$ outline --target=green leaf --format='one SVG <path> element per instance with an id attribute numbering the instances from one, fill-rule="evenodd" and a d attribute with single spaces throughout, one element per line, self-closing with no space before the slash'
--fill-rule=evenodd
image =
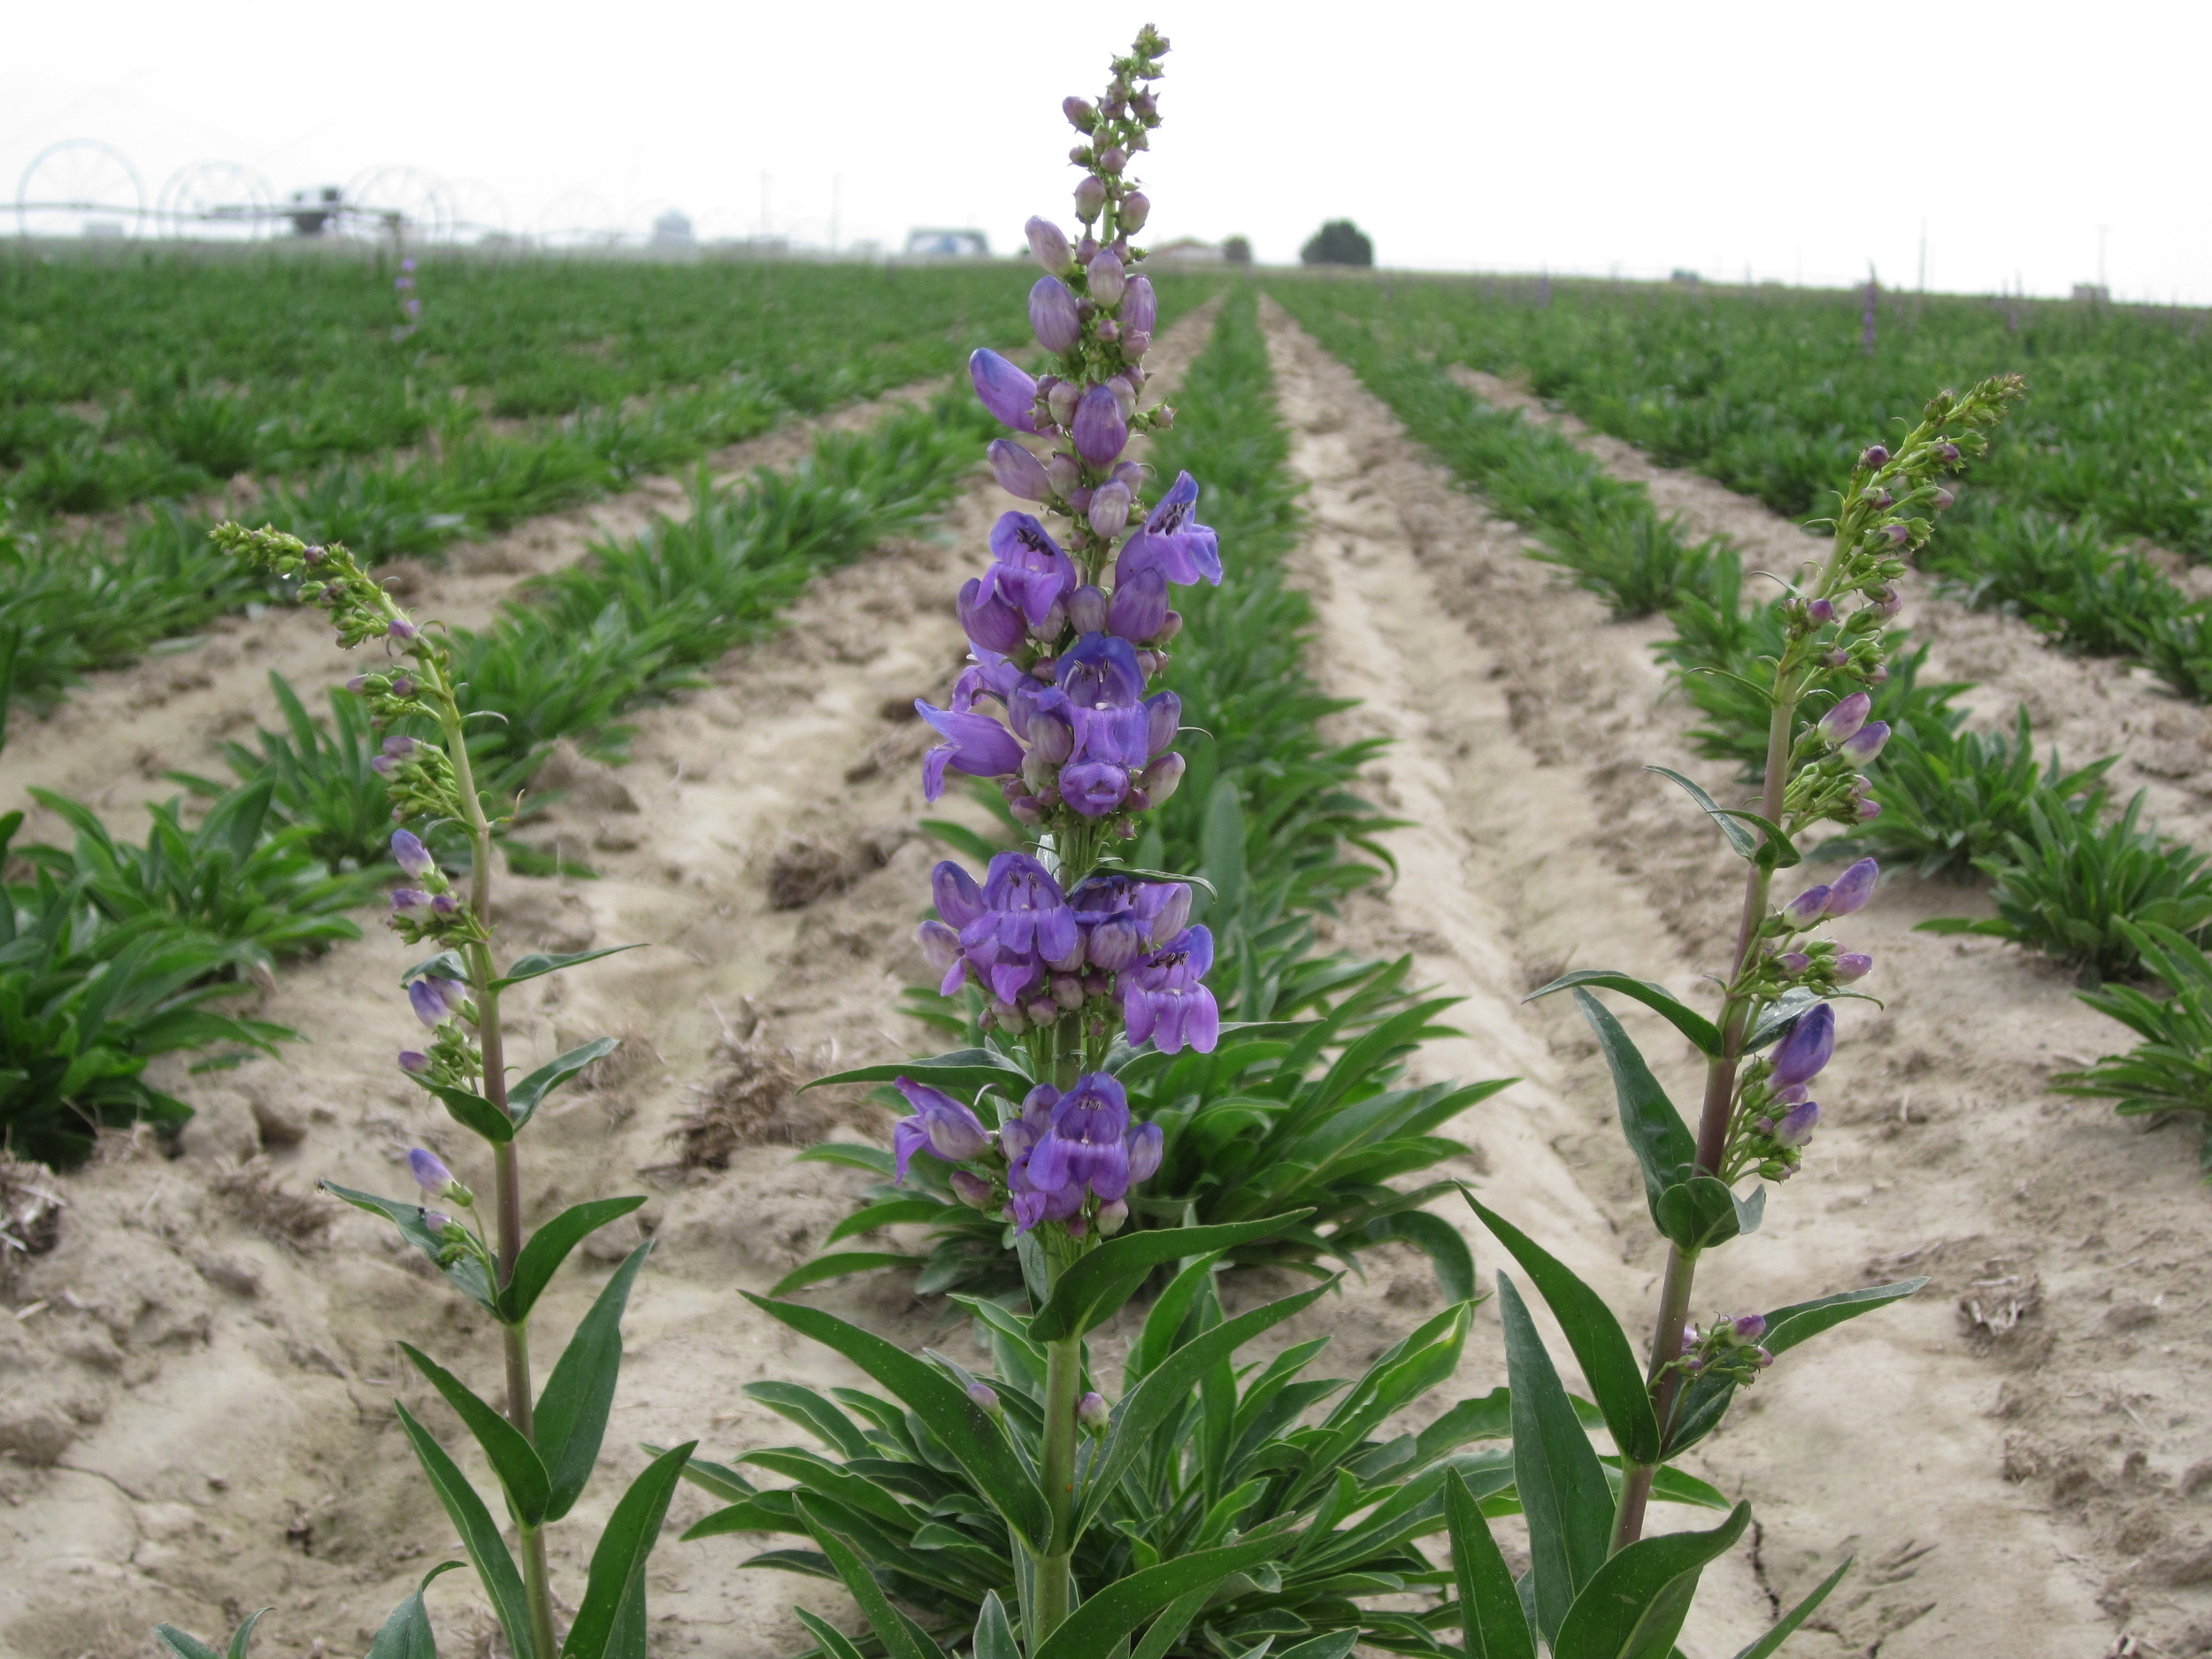
<path id="1" fill-rule="evenodd" d="M 1738 1202 L 1731 1188 L 1716 1177 L 1701 1172 L 1667 1187 L 1653 1207 L 1654 1221 L 1663 1234 L 1685 1251 L 1695 1252 L 1736 1237 L 1742 1229 Z"/>
<path id="2" fill-rule="evenodd" d="M 1686 1619 L 1703 1567 L 1732 1546 L 1750 1523 L 1750 1506 L 1740 1502 L 1726 1521 L 1710 1532 L 1666 1534 L 1632 1543 L 1607 1560 L 1578 1598 L 1560 1629 L 1553 1659 L 1668 1659 Z"/>
<path id="3" fill-rule="evenodd" d="M 888 1225 L 934 1222 L 947 1219 L 956 1211 L 941 1201 L 928 1197 L 887 1199 L 866 1206 L 839 1222 L 826 1237 L 824 1243 L 833 1243 Z M 770 1293 L 782 1294 L 780 1287 Z"/>
<path id="4" fill-rule="evenodd" d="M 318 1183 L 321 1189 L 365 1211 L 380 1216 L 392 1222 L 403 1237 L 420 1249 L 457 1288 L 496 1317 L 500 1311 L 483 1264 L 472 1256 L 463 1256 L 449 1265 L 440 1260 L 447 1247 L 438 1234 L 422 1223 L 426 1210 L 421 1204 L 388 1199 L 324 1180 Z"/>
<path id="5" fill-rule="evenodd" d="M 1023 1659 L 1003 1605 L 995 1589 L 986 1592 L 975 1626 L 972 1649 L 974 1659 Z"/>
<path id="6" fill-rule="evenodd" d="M 1738 815 L 1719 806 L 1700 785 L 1680 773 L 1662 766 L 1649 765 L 1645 769 L 1668 779 L 1682 787 L 1720 828 L 1734 850 L 1747 860 L 1755 859 L 1759 850 L 1759 840 L 1735 820 Z"/>
<path id="7" fill-rule="evenodd" d="M 1479 1294 L 1473 1257 L 1463 1236 L 1444 1217 L 1426 1211 L 1409 1210 L 1382 1217 L 1368 1223 L 1362 1232 L 1369 1241 L 1395 1239 L 1410 1244 L 1427 1256 L 1447 1302 L 1473 1301 Z"/>
<path id="8" fill-rule="evenodd" d="M 614 1509 L 593 1553 L 583 1597 L 562 1651 L 562 1659 L 608 1659 L 626 1605 L 641 1588 L 647 1559 L 658 1537 L 672 1497 L 695 1440 L 671 1449 L 650 1463 L 630 1486 Z"/>
<path id="9" fill-rule="evenodd" d="M 1763 1636 L 1743 1648 L 1735 1655 L 1735 1659 L 1770 1659 L 1837 1586 L 1853 1565 L 1854 1557 L 1847 1557 L 1842 1563 Z"/>
<path id="10" fill-rule="evenodd" d="M 1087 1332 L 1112 1315 L 1157 1267 L 1183 1257 L 1230 1248 L 1282 1233 L 1314 1214 L 1310 1208 L 1252 1221 L 1205 1226 L 1148 1229 L 1122 1235 L 1097 1246 L 1066 1270 L 1030 1325 L 1033 1339 L 1044 1343 Z"/>
<path id="11" fill-rule="evenodd" d="M 1125 1638 L 1145 1618 L 1183 1595 L 1217 1586 L 1231 1575 L 1258 1565 L 1289 1548 L 1290 1540 L 1270 1536 L 1181 1555 L 1112 1582 L 1096 1592 L 1033 1651 L 1032 1659 L 1110 1659 Z"/>
<path id="12" fill-rule="evenodd" d="M 853 1251 L 834 1253 L 810 1260 L 780 1279 L 770 1289 L 769 1295 L 780 1298 L 797 1289 L 856 1272 L 895 1267 L 918 1267 L 927 1258 L 898 1251 Z"/>
<path id="13" fill-rule="evenodd" d="M 1703 1053 L 1709 1056 L 1719 1056 L 1723 1044 L 1722 1033 L 1710 1021 L 1678 1001 L 1662 987 L 1614 970 L 1576 970 L 1556 979 L 1522 999 L 1526 1003 L 1560 990 L 1591 985 L 1617 991 L 1657 1011 Z"/>
<path id="14" fill-rule="evenodd" d="M 1140 1337 L 1133 1346 L 1124 1371 L 1125 1392 L 1133 1390 L 1141 1380 L 1163 1363 L 1174 1348 L 1176 1341 L 1194 1307 L 1209 1290 L 1220 1256 L 1217 1251 L 1188 1259 L 1148 1310 Z"/>
<path id="15" fill-rule="evenodd" d="M 1216 909 L 1233 917 L 1242 906 L 1247 877 L 1246 847 L 1247 831 L 1242 808 L 1242 792 L 1234 775 L 1225 775 L 1217 780 L 1208 799 L 1200 831 L 1200 865 L 1215 896 L 1210 903 L 1194 895 L 1194 915 L 1202 908 L 1209 915 Z"/>
<path id="16" fill-rule="evenodd" d="M 651 1240 L 635 1248 L 617 1270 L 577 1327 L 539 1395 L 535 1415 L 536 1440 L 551 1480 L 547 1520 L 557 1521 L 567 1514 L 588 1483 L 597 1457 L 618 1379 L 622 1352 L 620 1323 L 633 1284 L 652 1247 Z"/>
<path id="17" fill-rule="evenodd" d="M 1018 1100 L 1034 1085 L 1031 1077 L 995 1049 L 972 1048 L 954 1051 L 931 1058 L 862 1067 L 820 1077 L 803 1086 L 801 1093 L 812 1087 L 868 1082 L 894 1082 L 902 1077 L 949 1092 L 964 1093 L 971 1097 L 986 1088 L 995 1088 Z"/>
<path id="18" fill-rule="evenodd" d="M 1511 1571 L 1488 1528 L 1482 1511 L 1457 1469 L 1448 1469 L 1444 1479 L 1445 1504 L 1466 1659 L 1535 1659 L 1534 1643 Z"/>
<path id="19" fill-rule="evenodd" d="M 1283 1650 L 1276 1659 L 1347 1659 L 1362 1638 L 1362 1631 L 1356 1627 L 1317 1636 Z M 1255 1659 L 1255 1655 L 1248 1653 L 1245 1659 Z"/>
<path id="20" fill-rule="evenodd" d="M 447 949 L 413 964 L 403 972 L 400 982 L 403 988 L 416 979 L 428 975 L 466 982 L 470 976 L 466 963 L 457 952 Z"/>
<path id="21" fill-rule="evenodd" d="M 1470 1206 L 1529 1275 L 1561 1326 L 1592 1389 L 1617 1447 L 1634 1463 L 1650 1464 L 1660 1461 L 1661 1432 L 1641 1369 L 1624 1332 L 1601 1297 L 1542 1248 L 1469 1194 Z"/>
<path id="22" fill-rule="evenodd" d="M 500 1529 L 481 1500 L 445 1451 L 400 1402 L 394 1402 L 395 1411 L 446 1512 L 460 1533 L 462 1542 L 516 1659 L 536 1659 L 523 1582 Z"/>
<path id="23" fill-rule="evenodd" d="M 156 1638 L 175 1659 L 225 1659 L 223 1655 L 196 1638 L 173 1625 L 163 1624 L 157 1626 L 154 1632 Z"/>
<path id="24" fill-rule="evenodd" d="M 644 948 L 641 942 L 581 952 L 557 955 L 529 954 L 511 963 L 505 975 L 493 981 L 491 989 L 497 990 L 590 961 L 631 949 Z"/>
<path id="25" fill-rule="evenodd" d="M 887 1340 L 820 1310 L 744 1293 L 748 1300 L 780 1322 L 841 1353 L 902 1400 L 966 1470 L 979 1492 L 1020 1534 L 1041 1545 L 1049 1525 L 1043 1494 L 1015 1453 L 1002 1427 L 948 1375 Z"/>
<path id="26" fill-rule="evenodd" d="M 1696 1143 L 1675 1107 L 1654 1078 L 1638 1049 L 1609 1010 L 1589 992 L 1577 987 L 1574 998 L 1598 1038 L 1613 1078 L 1621 1124 L 1643 1174 L 1648 1205 L 1655 1225 L 1660 1222 L 1660 1195 L 1677 1180 L 1678 1171 L 1695 1163 Z"/>
<path id="27" fill-rule="evenodd" d="M 1006 848 L 968 827 L 951 821 L 934 818 L 918 820 L 917 828 L 943 842 L 956 851 L 986 864 Z"/>
<path id="28" fill-rule="evenodd" d="M 604 1037 L 569 1051 L 525 1077 L 508 1092 L 508 1111 L 517 1130 L 527 1122 L 547 1094 L 586 1066 L 614 1051 L 619 1045 L 618 1038 Z"/>
<path id="29" fill-rule="evenodd" d="M 814 1639 L 826 1659 L 864 1659 L 861 1649 L 833 1626 L 806 1609 L 794 1609 L 795 1616 Z"/>
<path id="30" fill-rule="evenodd" d="M 1207 1331 L 1174 1350 L 1114 1408 L 1103 1450 L 1079 1492 L 1079 1536 L 1129 1469 L 1148 1449 L 1157 1426 L 1186 1405 L 1202 1378 L 1247 1341 L 1307 1308 L 1341 1282 L 1335 1277 L 1306 1291 L 1262 1305 Z"/>
<path id="31" fill-rule="evenodd" d="M 1213 1594 L 1212 1586 L 1204 1586 L 1175 1599 L 1154 1618 L 1144 1637 L 1132 1655 L 1130 1659 L 1161 1659 L 1180 1640 L 1191 1622 L 1207 1606 Z"/>
<path id="32" fill-rule="evenodd" d="M 462 1565 L 459 1562 L 445 1562 L 433 1568 L 421 1580 L 414 1593 L 396 1608 L 378 1631 L 365 1659 L 437 1659 L 434 1639 L 423 1594 L 436 1578 Z"/>
<path id="33" fill-rule="evenodd" d="M 511 1279 L 500 1295 L 502 1316 L 511 1325 L 526 1319 L 555 1272 L 574 1247 L 596 1229 L 640 1208 L 647 1200 L 641 1194 L 589 1202 L 571 1207 L 539 1227 L 523 1246 Z"/>
<path id="34" fill-rule="evenodd" d="M 797 1508 L 809 1532 L 819 1546 L 854 1598 L 891 1659 L 944 1659 L 939 1646 L 890 1603 L 877 1578 L 850 1544 L 830 1525 L 820 1503 L 803 1494 L 796 1500 Z"/>
<path id="35" fill-rule="evenodd" d="M 455 1121 L 496 1146 L 511 1142 L 517 1127 L 513 1121 L 485 1098 L 465 1088 L 425 1082 L 419 1085 L 442 1101 Z"/>
<path id="36" fill-rule="evenodd" d="M 477 1440 L 520 1520 L 534 1527 L 543 1524 L 549 1498 L 549 1479 L 543 1463 L 531 1442 L 500 1413 L 413 1345 L 401 1340 L 399 1348 L 454 1409 Z"/>
<path id="37" fill-rule="evenodd" d="M 1510 1387 L 1515 1483 L 1528 1525 L 1535 1620 L 1540 1632 L 1554 1640 L 1576 1596 L 1607 1558 L 1613 1509 L 1609 1484 L 1524 1302 L 1508 1275 L 1497 1275 Z"/>

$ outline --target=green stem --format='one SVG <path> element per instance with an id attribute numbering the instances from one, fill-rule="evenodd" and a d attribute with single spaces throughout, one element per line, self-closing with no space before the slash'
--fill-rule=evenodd
<path id="1" fill-rule="evenodd" d="M 1050 1520 L 1050 1537 L 1047 1550 L 1038 1560 L 1036 1629 L 1031 1635 L 1032 1653 L 1066 1618 L 1072 1607 L 1071 1557 L 1074 1545 L 1074 1468 L 1079 1433 L 1076 1413 L 1082 1373 L 1081 1337 L 1077 1334 L 1048 1343 L 1042 1447 L 1042 1475 Z"/>

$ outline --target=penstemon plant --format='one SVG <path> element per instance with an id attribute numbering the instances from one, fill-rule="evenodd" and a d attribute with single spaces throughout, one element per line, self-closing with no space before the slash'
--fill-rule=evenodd
<path id="1" fill-rule="evenodd" d="M 399 1053 L 399 1068 L 488 1147 L 491 1175 L 488 1203 L 425 1148 L 409 1155 L 421 1200 L 392 1199 L 323 1181 L 325 1191 L 390 1223 L 499 1326 L 506 1389 L 503 1414 L 411 1343 L 399 1346 L 478 1441 L 499 1486 L 520 1548 L 518 1563 L 490 1509 L 449 1453 L 403 1402 L 394 1404 L 399 1422 L 458 1535 L 516 1659 L 598 1659 L 643 1655 L 647 1621 L 644 1570 L 691 1446 L 659 1455 L 619 1498 L 599 1539 L 567 1632 L 558 1631 L 545 1531 L 569 1513 L 587 1486 L 601 1448 L 621 1363 L 620 1318 L 651 1241 L 630 1252 L 580 1322 L 540 1389 L 531 1363 L 530 1322 L 535 1304 L 570 1252 L 594 1231 L 639 1208 L 641 1195 L 586 1201 L 526 1230 L 518 1138 L 549 1094 L 616 1048 L 616 1039 L 595 1039 L 511 1083 L 504 1052 L 500 996 L 511 987 L 612 953 L 529 954 L 498 966 L 493 887 L 495 825 L 471 772 L 465 703 L 442 629 L 408 616 L 341 545 L 311 546 L 288 534 L 222 525 L 216 542 L 261 573 L 301 583 L 301 596 L 326 609 L 345 647 L 382 642 L 393 661 L 349 682 L 380 727 L 404 720 L 436 736 L 388 735 L 373 766 L 387 782 L 396 819 L 421 827 L 393 831 L 390 852 L 408 884 L 390 894 L 391 925 L 407 942 L 436 948 L 402 976 L 410 1007 L 428 1033 L 424 1048 Z M 434 1651 L 420 1590 L 393 1614 L 371 1654 L 425 1659 Z M 457 826 L 467 852 L 465 886 L 449 879 L 423 838 Z M 197 1659 L 190 1639 L 165 1626 L 160 1637 L 173 1652 Z M 251 1621 L 234 1636 L 234 1653 L 243 1653 Z"/>

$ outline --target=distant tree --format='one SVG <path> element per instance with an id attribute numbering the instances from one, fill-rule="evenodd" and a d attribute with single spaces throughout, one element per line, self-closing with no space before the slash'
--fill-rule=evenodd
<path id="1" fill-rule="evenodd" d="M 1373 263 L 1372 242 L 1348 219 L 1326 221 L 1301 250 L 1302 262 L 1308 265 L 1338 265 L 1371 267 Z"/>
<path id="2" fill-rule="evenodd" d="M 1253 257 L 1251 245 L 1248 238 L 1242 235 L 1233 235 L 1225 239 L 1221 245 L 1224 258 L 1229 264 L 1240 265 L 1250 265 Z"/>

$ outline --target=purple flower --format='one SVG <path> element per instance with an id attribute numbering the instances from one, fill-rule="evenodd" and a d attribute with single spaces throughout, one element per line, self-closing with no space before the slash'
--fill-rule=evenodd
<path id="1" fill-rule="evenodd" d="M 1040 430 L 1033 415 L 1037 392 L 1034 380 L 1005 357 L 989 349 L 979 349 L 972 355 L 969 365 L 972 381 L 980 401 L 992 415 L 1013 430 L 1033 434 Z"/>
<path id="2" fill-rule="evenodd" d="M 1027 637 L 1029 623 L 1018 605 L 1010 601 L 998 585 L 984 578 L 971 578 L 961 586 L 956 602 L 956 613 L 966 636 L 978 649 L 1001 656 L 1017 649 Z"/>
<path id="3" fill-rule="evenodd" d="M 1797 1018 L 1776 1048 L 1770 1084 L 1776 1089 L 1785 1089 L 1806 1083 L 1824 1068 L 1832 1055 L 1834 1045 L 1834 1019 L 1832 1005 L 1821 1002 Z"/>
<path id="4" fill-rule="evenodd" d="M 1087 634 L 1059 657 L 1056 668 L 1058 694 L 1071 705 L 1096 709 L 1135 707 L 1143 695 L 1144 678 L 1134 648 L 1127 640 L 1110 634 Z"/>
<path id="5" fill-rule="evenodd" d="M 950 861 L 941 861 L 934 867 L 932 876 L 933 900 L 941 919 L 955 929 L 964 929 L 986 913 L 987 908 L 980 888 L 961 866 Z"/>
<path id="6" fill-rule="evenodd" d="M 1217 587 L 1223 577 L 1217 534 L 1195 520 L 1199 487 L 1187 472 L 1181 472 L 1148 518 L 1143 528 L 1125 541 L 1116 564 L 1117 587 L 1142 570 L 1157 568 L 1170 582 L 1187 584 L 1202 579 Z"/>
<path id="7" fill-rule="evenodd" d="M 1125 1094 L 1118 1080 L 1106 1072 L 1080 1075 L 1052 1108 L 1050 1127 L 1026 1156 L 1025 1175 L 1033 1188 L 1048 1193 L 1071 1187 L 1087 1188 L 1103 1201 L 1122 1198 L 1129 1184 L 1129 1159 L 1125 1140 L 1131 1123 Z"/>
<path id="8" fill-rule="evenodd" d="M 1838 702 L 1818 722 L 1819 734 L 1831 746 L 1842 744 L 1856 734 L 1866 723 L 1871 706 L 1870 695 L 1862 691 L 1854 693 Z"/>
<path id="9" fill-rule="evenodd" d="M 1875 721 L 1864 726 L 1839 746 L 1841 754 L 1854 765 L 1863 765 L 1870 763 L 1880 754 L 1891 733 L 1891 728 L 1886 722 Z"/>
<path id="10" fill-rule="evenodd" d="M 925 798 L 933 804 L 942 796 L 947 769 L 976 777 L 1007 777 L 1019 772 L 1024 756 L 1022 746 L 1013 733 L 988 716 L 939 710 L 918 698 L 916 709 L 945 741 L 929 750 L 924 760 Z"/>
<path id="11" fill-rule="evenodd" d="M 1041 276 L 1032 288 L 1028 298 L 1028 317 L 1039 345 L 1054 353 L 1065 353 L 1079 345 L 1081 334 L 1081 321 L 1074 295 L 1056 275 Z"/>
<path id="12" fill-rule="evenodd" d="M 913 1153 L 925 1150 L 939 1159 L 956 1163 L 979 1156 L 991 1145 L 987 1130 L 970 1108 L 943 1092 L 901 1076 L 894 1085 L 915 1109 L 915 1114 L 895 1125 L 895 1184 L 902 1184 Z"/>
<path id="13" fill-rule="evenodd" d="M 1801 1147 L 1809 1141 L 1819 1121 L 1821 1110 L 1817 1102 L 1809 1100 L 1795 1105 L 1778 1121 L 1771 1136 L 1779 1145 L 1793 1148 Z"/>
<path id="14" fill-rule="evenodd" d="M 1128 436 L 1126 419 L 1113 392 L 1104 386 L 1094 386 L 1082 395 L 1074 415 L 1071 434 L 1078 452 L 1093 465 L 1104 466 L 1118 459 L 1126 444 Z"/>
<path id="15" fill-rule="evenodd" d="M 1047 272 L 1056 275 L 1068 270 L 1073 262 L 1072 250 L 1064 234 L 1057 225 L 1033 215 L 1026 223 L 1025 230 L 1033 257 Z"/>
<path id="16" fill-rule="evenodd" d="M 1133 1046 L 1150 1040 L 1161 1052 L 1172 1054 L 1187 1046 L 1198 1052 L 1210 1052 L 1217 1041 L 1219 1021 L 1217 1004 L 1202 978 L 1213 964 L 1214 948 L 1210 930 L 1202 926 L 1187 929 L 1125 976 L 1123 999 L 1128 1041 Z"/>
<path id="17" fill-rule="evenodd" d="M 441 1194 L 455 1183 L 451 1172 L 434 1154 L 426 1149 L 418 1148 L 411 1150 L 407 1156 L 411 1175 L 420 1187 L 432 1195 Z"/>
<path id="18" fill-rule="evenodd" d="M 1133 912 L 1140 918 L 1148 948 L 1166 941 L 1183 933 L 1187 925 L 1193 897 L 1192 887 L 1186 882 L 1144 883 L 1136 889 L 1132 904 Z"/>
<path id="19" fill-rule="evenodd" d="M 988 461 L 1001 487 L 1018 497 L 1041 502 L 1050 500 L 1056 491 L 1044 464 L 1028 450 L 1011 439 L 995 439 L 987 448 Z"/>
<path id="20" fill-rule="evenodd" d="M 1853 952 L 1839 952 L 1834 959 L 1833 969 L 1836 979 L 1840 983 L 1852 983 L 1863 978 L 1872 970 L 1873 960 L 1870 954 Z"/>
<path id="21" fill-rule="evenodd" d="M 1793 930 L 1802 931 L 1810 927 L 1826 914 L 1832 890 L 1828 885 L 1821 884 L 1804 889 L 1780 910 L 1780 917 Z"/>
<path id="22" fill-rule="evenodd" d="M 408 990 L 411 1004 L 418 1017 L 426 1026 L 433 1029 L 457 1015 L 466 1003 L 468 988 L 462 981 L 426 974 L 410 982 Z"/>
<path id="23" fill-rule="evenodd" d="M 1073 563 L 1033 514 L 1014 511 L 1002 513 L 994 526 L 988 541 L 995 562 L 984 579 L 986 584 L 1019 608 L 1032 626 L 1044 622 L 1054 605 L 1061 603 L 1079 581 Z"/>
<path id="24" fill-rule="evenodd" d="M 949 996 L 955 994 L 965 978 L 965 964 L 961 954 L 958 933 L 944 921 L 933 919 L 919 924 L 916 937 L 926 959 L 942 977 L 941 995 Z"/>
<path id="25" fill-rule="evenodd" d="M 1106 627 L 1117 636 L 1137 643 L 1155 639 L 1165 626 L 1169 611 L 1167 578 L 1157 567 L 1147 567 L 1118 582 L 1106 618 Z"/>
<path id="26" fill-rule="evenodd" d="M 1839 917 L 1854 913 L 1866 903 L 1873 892 L 1878 872 L 1878 862 L 1870 857 L 1862 859 L 1848 866 L 1832 886 L 1824 913 L 1831 917 Z"/>

